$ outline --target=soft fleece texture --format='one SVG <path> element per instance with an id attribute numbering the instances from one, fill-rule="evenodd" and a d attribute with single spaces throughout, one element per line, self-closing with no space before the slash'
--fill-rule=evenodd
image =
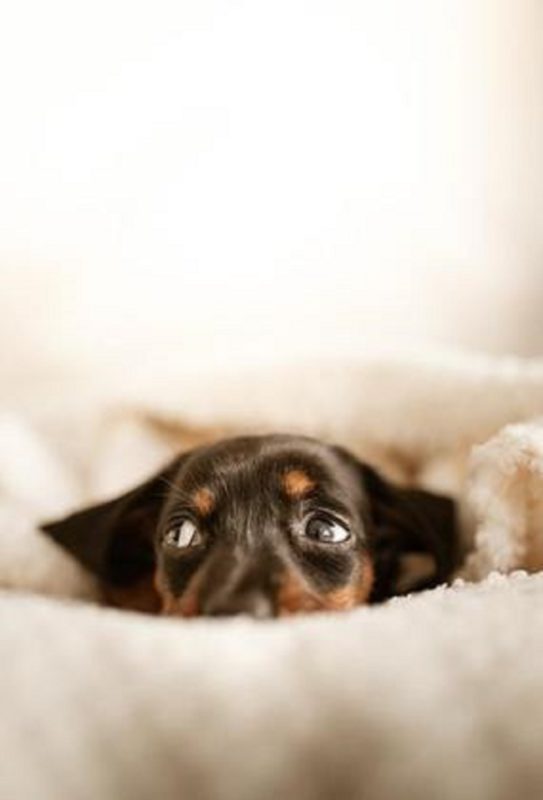
<path id="1" fill-rule="evenodd" d="M 543 796 L 543 576 L 518 573 L 506 577 L 495 573 L 542 567 L 543 495 L 543 430 L 535 416 L 543 412 L 543 364 L 441 357 L 437 360 L 365 363 L 341 369 L 308 368 L 296 394 L 284 375 L 231 379 L 198 403 L 195 383 L 174 382 L 132 395 L 130 413 L 105 402 L 96 411 L 60 419 L 5 414 L 0 420 L 2 470 L 0 474 L 0 586 L 10 590 L 0 596 L 1 636 L 0 796 L 16 800 L 189 798 L 247 800 L 283 797 L 401 800 L 534 798 Z M 93 597 L 94 581 L 35 529 L 37 521 L 117 491 L 156 467 L 177 446 L 217 435 L 217 429 L 298 428 L 348 444 L 398 478 L 459 494 L 468 556 L 462 574 L 471 580 L 373 608 L 276 622 L 167 620 L 111 611 L 79 602 Z M 80 599 L 70 601 L 30 595 L 29 591 Z"/>

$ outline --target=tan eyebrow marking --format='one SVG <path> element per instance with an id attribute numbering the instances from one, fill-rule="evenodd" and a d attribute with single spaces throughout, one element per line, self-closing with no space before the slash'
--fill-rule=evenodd
<path id="1" fill-rule="evenodd" d="M 192 496 L 192 500 L 198 512 L 204 516 L 208 515 L 212 510 L 215 503 L 215 499 L 213 493 L 206 487 L 201 487 L 194 492 Z"/>
<path id="2" fill-rule="evenodd" d="M 300 498 L 316 487 L 316 483 L 307 473 L 300 469 L 289 469 L 282 477 L 283 486 L 288 496 L 295 499 Z"/>

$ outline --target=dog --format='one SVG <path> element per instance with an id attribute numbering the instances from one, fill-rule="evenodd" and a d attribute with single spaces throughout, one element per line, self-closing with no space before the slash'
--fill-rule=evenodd
<path id="1" fill-rule="evenodd" d="M 398 594 L 432 587 L 448 580 L 458 562 L 458 539 L 453 500 L 426 491 L 396 487 L 348 451 L 305 436 L 278 435 L 232 437 L 183 453 L 152 478 L 120 497 L 41 526 L 43 530 L 99 578 L 104 604 L 132 610 L 186 617 L 248 615 L 265 618 L 308 612 L 351 609 L 361 604 L 380 602 Z M 426 564 L 427 572 L 406 582 L 406 564 L 415 558 Z"/>

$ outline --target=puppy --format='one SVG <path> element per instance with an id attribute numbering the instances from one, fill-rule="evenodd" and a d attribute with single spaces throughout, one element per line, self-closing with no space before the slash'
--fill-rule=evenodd
<path id="1" fill-rule="evenodd" d="M 128 609 L 188 617 L 246 614 L 261 618 L 325 610 L 350 609 L 362 603 L 381 601 L 400 593 L 434 586 L 448 579 L 457 564 L 458 549 L 453 501 L 424 491 L 395 487 L 345 450 L 306 437 L 271 435 L 227 439 L 184 453 L 160 473 L 123 496 L 43 526 L 44 530 L 99 578 L 106 604 Z M 423 556 L 429 568 L 424 576 L 406 583 L 403 566 L 412 555 Z"/>

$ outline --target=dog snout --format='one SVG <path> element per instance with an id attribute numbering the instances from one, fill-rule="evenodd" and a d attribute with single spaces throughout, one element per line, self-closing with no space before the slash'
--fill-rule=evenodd
<path id="1" fill-rule="evenodd" d="M 262 592 L 257 590 L 242 591 L 226 597 L 217 597 L 213 598 L 205 604 L 202 610 L 205 615 L 210 616 L 225 616 L 248 615 L 258 619 L 264 619 L 274 617 L 274 607 L 271 598 Z"/>

